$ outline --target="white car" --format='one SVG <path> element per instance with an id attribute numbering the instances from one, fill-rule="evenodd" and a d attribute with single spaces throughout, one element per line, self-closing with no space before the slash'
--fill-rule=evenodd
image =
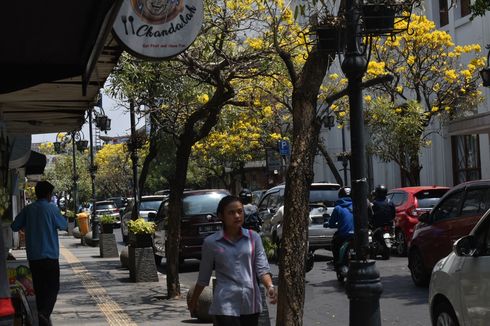
<path id="1" fill-rule="evenodd" d="M 453 250 L 448 256 L 440 260 L 434 267 L 431 278 L 429 296 L 430 309 L 433 325 L 482 325 L 490 325 L 490 210 L 488 210 L 473 229 L 470 234 L 461 238 L 454 243 Z M 486 209 L 490 206 L 487 202 Z"/>

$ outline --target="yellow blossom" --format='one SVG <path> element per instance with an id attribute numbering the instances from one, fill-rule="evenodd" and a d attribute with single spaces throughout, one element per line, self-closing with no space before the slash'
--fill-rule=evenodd
<path id="1" fill-rule="evenodd" d="M 209 101 L 209 97 L 208 94 L 201 94 L 197 96 L 197 99 L 198 103 L 203 104 L 207 103 Z"/>

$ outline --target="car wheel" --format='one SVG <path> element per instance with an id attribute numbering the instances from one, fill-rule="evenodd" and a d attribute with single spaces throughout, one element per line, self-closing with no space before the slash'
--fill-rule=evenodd
<path id="1" fill-rule="evenodd" d="M 128 244 L 128 235 L 125 235 L 123 231 L 123 229 L 121 226 L 121 231 L 123 243 L 126 245 Z"/>
<path id="2" fill-rule="evenodd" d="M 385 246 L 383 246 L 382 259 L 385 260 L 389 260 L 390 258 L 390 253 L 391 249 L 389 247 Z"/>
<path id="3" fill-rule="evenodd" d="M 164 257 L 155 254 L 154 256 L 155 258 L 155 262 L 157 266 L 157 267 L 161 265 L 162 259 Z"/>
<path id="4" fill-rule="evenodd" d="M 430 279 L 430 275 L 426 271 L 422 257 L 418 250 L 415 249 L 410 251 L 409 260 L 409 267 L 411 272 L 411 276 L 413 281 L 416 286 L 424 287 L 428 286 Z"/>
<path id="5" fill-rule="evenodd" d="M 397 255 L 401 257 L 406 256 L 407 250 L 407 248 L 405 236 L 402 230 L 397 229 L 396 232 L 395 236 L 396 246 L 396 251 Z"/>
<path id="6" fill-rule="evenodd" d="M 460 326 L 453 308 L 452 307 L 448 302 L 441 302 L 435 307 L 434 314 L 434 325 L 439 326 Z"/>

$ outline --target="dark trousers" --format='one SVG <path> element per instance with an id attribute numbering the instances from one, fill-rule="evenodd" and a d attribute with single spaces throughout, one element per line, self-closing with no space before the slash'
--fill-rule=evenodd
<path id="1" fill-rule="evenodd" d="M 39 325 L 43 326 L 46 325 L 50 325 L 49 319 L 55 305 L 60 285 L 60 276 L 59 261 L 56 259 L 42 259 L 40 260 L 33 260 L 29 261 L 30 268 L 32 273 L 33 283 L 35 293 L 38 313 L 39 317 Z"/>
<path id="2" fill-rule="evenodd" d="M 349 240 L 353 238 L 353 235 L 344 236 L 340 236 L 336 233 L 335 233 L 332 239 L 332 252 L 333 256 L 334 266 L 338 266 L 337 265 L 339 261 L 339 253 L 340 249 L 344 242 Z"/>
<path id="3" fill-rule="evenodd" d="M 258 313 L 256 314 L 236 316 L 233 316 L 215 315 L 215 321 L 214 325 L 217 326 L 257 326 L 258 324 L 259 315 Z"/>

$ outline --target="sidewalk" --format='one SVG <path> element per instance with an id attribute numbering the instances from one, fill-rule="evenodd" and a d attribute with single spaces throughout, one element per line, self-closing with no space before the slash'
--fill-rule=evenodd
<path id="1" fill-rule="evenodd" d="M 129 280 L 129 270 L 121 268 L 119 258 L 100 258 L 98 247 L 81 246 L 80 239 L 67 236 L 60 235 L 60 290 L 52 318 L 53 325 L 160 325 L 203 324 L 194 319 L 190 319 L 185 299 L 188 289 L 181 284 L 183 299 L 171 300 L 166 300 L 166 286 L 165 275 L 158 273 L 159 281 L 147 283 L 134 283 Z M 26 259 L 25 250 L 16 250 L 12 252 L 17 259 Z"/>

